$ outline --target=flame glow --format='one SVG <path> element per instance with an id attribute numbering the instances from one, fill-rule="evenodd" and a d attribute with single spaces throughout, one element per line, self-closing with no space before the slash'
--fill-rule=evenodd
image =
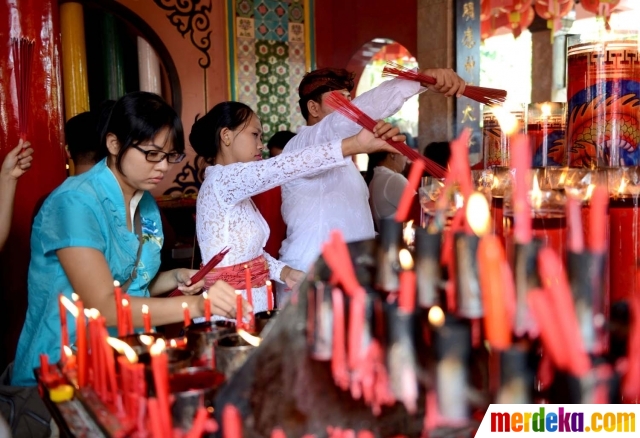
<path id="1" fill-rule="evenodd" d="M 76 318 L 78 317 L 78 310 L 74 303 L 73 303 L 66 297 L 61 295 L 60 300 L 60 301 L 67 310 Z"/>
<path id="2" fill-rule="evenodd" d="M 541 116 L 544 118 L 548 118 L 550 115 L 551 117 L 551 105 L 548 103 L 543 103 L 541 106 Z"/>
<path id="3" fill-rule="evenodd" d="M 173 348 L 177 348 L 177 343 L 175 339 L 171 339 L 170 342 L 170 347 Z"/>
<path id="4" fill-rule="evenodd" d="M 625 192 L 626 187 L 628 184 L 626 178 L 622 178 L 618 190 L 618 194 L 621 195 Z"/>
<path id="5" fill-rule="evenodd" d="M 97 319 L 99 318 L 101 314 L 100 313 L 97 309 L 93 308 L 89 309 L 85 309 L 85 316 L 89 317 L 90 318 Z"/>
<path id="6" fill-rule="evenodd" d="M 596 185 L 594 184 L 589 184 L 589 186 L 587 188 L 585 196 L 585 200 L 590 200 L 596 187 Z"/>
<path id="7" fill-rule="evenodd" d="M 493 113 L 497 120 L 503 133 L 508 136 L 515 133 L 518 128 L 519 123 L 515 115 L 501 106 L 495 106 L 493 109 Z"/>
<path id="8" fill-rule="evenodd" d="M 399 259 L 401 267 L 404 271 L 413 269 L 414 263 L 410 252 L 406 249 L 401 249 L 399 252 Z"/>
<path id="9" fill-rule="evenodd" d="M 79 301 L 79 297 L 76 293 L 72 293 L 72 300 L 75 302 Z"/>
<path id="10" fill-rule="evenodd" d="M 207 292 L 203 292 L 203 294 L 202 295 L 204 300 L 208 300 L 208 296 Z"/>
<path id="11" fill-rule="evenodd" d="M 162 339 L 157 339 L 150 349 L 150 354 L 154 356 L 157 355 L 161 354 L 166 347 L 166 342 Z"/>
<path id="12" fill-rule="evenodd" d="M 534 177 L 533 180 L 532 189 L 530 193 L 530 198 L 532 209 L 536 210 L 540 209 L 543 200 L 542 197 L 542 193 L 539 186 L 538 179 Z"/>
<path id="13" fill-rule="evenodd" d="M 116 280 L 114 280 L 113 283 L 114 287 L 120 287 L 120 282 Z"/>
<path id="14" fill-rule="evenodd" d="M 73 351 L 72 350 L 69 346 L 65 345 L 63 347 L 64 353 L 67 358 L 69 358 L 73 355 Z"/>
<path id="15" fill-rule="evenodd" d="M 474 192 L 469 197 L 466 208 L 466 214 L 467 220 L 472 230 L 477 236 L 481 237 L 489 231 L 491 215 L 488 202 L 485 196 L 478 192 Z"/>
<path id="16" fill-rule="evenodd" d="M 409 220 L 406 224 L 403 230 L 403 238 L 404 242 L 408 245 L 412 245 L 414 240 L 415 233 L 413 229 L 413 220 Z"/>
<path id="17" fill-rule="evenodd" d="M 143 345 L 148 346 L 152 345 L 154 341 L 154 337 L 147 335 L 138 335 L 138 337 L 140 341 Z"/>
<path id="18" fill-rule="evenodd" d="M 148 305 L 144 304 L 143 306 L 142 304 L 142 313 L 146 315 L 147 314 L 149 313 L 149 309 Z"/>
<path id="19" fill-rule="evenodd" d="M 443 310 L 438 306 L 433 306 L 428 313 L 428 319 L 431 325 L 438 327 L 443 327 L 445 320 L 445 316 Z"/>
<path id="20" fill-rule="evenodd" d="M 248 343 L 253 346 L 257 347 L 259 346 L 261 342 L 261 338 L 250 334 L 244 330 L 242 329 L 238 329 L 237 332 L 240 337 Z"/>
<path id="21" fill-rule="evenodd" d="M 189 306 L 188 305 L 186 302 L 182 302 L 182 308 L 185 309 Z"/>
<path id="22" fill-rule="evenodd" d="M 125 342 L 117 338 L 109 337 L 107 339 L 107 343 L 119 353 L 124 354 L 129 362 L 133 364 L 138 362 L 138 357 L 134 350 Z"/>

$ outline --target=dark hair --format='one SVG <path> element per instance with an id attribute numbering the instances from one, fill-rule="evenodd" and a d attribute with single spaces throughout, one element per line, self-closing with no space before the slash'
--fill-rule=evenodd
<path id="1" fill-rule="evenodd" d="M 137 91 L 125 95 L 115 102 L 102 131 L 101 143 L 106 149 L 106 138 L 109 133 L 115 135 L 120 144 L 120 149 L 116 158 L 116 168 L 122 173 L 121 163 L 122 158 L 128 149 L 152 138 L 165 128 L 169 128 L 174 151 L 184 153 L 184 133 L 182 123 L 174 109 L 170 106 L 158 95 L 147 92 Z"/>
<path id="2" fill-rule="evenodd" d="M 96 127 L 99 138 L 101 138 L 106 135 L 105 130 L 111 114 L 112 109 L 116 102 L 115 100 L 106 100 L 102 102 L 97 110 L 97 127 Z M 107 153 L 106 148 L 104 153 Z"/>
<path id="3" fill-rule="evenodd" d="M 322 96 L 325 92 L 344 89 L 351 91 L 354 87 L 354 80 L 355 74 L 345 69 L 323 68 L 307 73 L 303 78 L 299 86 L 298 90 L 300 98 L 299 103 L 301 113 L 305 120 L 308 120 L 309 114 L 307 104 L 312 100 L 318 103 L 322 101 Z"/>
<path id="4" fill-rule="evenodd" d="M 283 149 L 286 145 L 296 134 L 288 130 L 282 130 L 284 131 L 279 131 L 274 134 L 267 143 L 267 147 L 270 151 L 274 148 Z"/>
<path id="5" fill-rule="evenodd" d="M 95 113 L 89 112 L 84 112 L 74 116 L 67 121 L 64 128 L 66 143 L 71 157 L 76 164 L 81 163 L 95 163 L 102 159 L 105 155 L 105 151 L 100 145 L 100 137 L 97 128 L 97 118 Z"/>
<path id="6" fill-rule="evenodd" d="M 365 181 L 368 186 L 373 178 L 374 174 L 374 169 L 382 163 L 387 157 L 391 153 L 382 151 L 368 154 L 369 159 L 365 176 Z"/>
<path id="7" fill-rule="evenodd" d="M 423 151 L 423 155 L 428 158 L 435 162 L 444 168 L 447 168 L 449 160 L 451 155 L 451 151 L 449 142 L 443 141 L 445 142 L 432 142 L 427 145 Z"/>
<path id="8" fill-rule="evenodd" d="M 194 150 L 200 157 L 204 158 L 207 163 L 212 164 L 221 148 L 220 141 L 220 134 L 223 129 L 235 130 L 239 127 L 247 124 L 254 112 L 250 107 L 243 103 L 232 101 L 226 101 L 216 105 L 202 117 L 196 116 L 196 120 L 192 127 L 189 137 L 189 141 Z"/>

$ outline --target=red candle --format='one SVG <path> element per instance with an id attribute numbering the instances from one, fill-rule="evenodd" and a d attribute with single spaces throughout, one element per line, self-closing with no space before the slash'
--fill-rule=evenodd
<path id="1" fill-rule="evenodd" d="M 49 367 L 48 358 L 47 354 L 41 352 L 40 357 L 40 372 L 42 381 L 46 382 L 49 378 Z"/>
<path id="2" fill-rule="evenodd" d="M 158 399 L 153 397 L 148 399 L 149 421 L 148 429 L 152 431 L 152 438 L 162 438 L 167 435 L 163 432 L 163 421 L 160 408 Z"/>
<path id="3" fill-rule="evenodd" d="M 235 291 L 236 295 L 236 328 L 241 328 L 243 323 L 242 318 L 243 320 L 242 307 L 242 298 L 241 291 L 237 290 Z"/>
<path id="4" fill-rule="evenodd" d="M 108 343 L 108 339 L 109 339 L 106 327 L 106 319 L 101 315 L 98 320 L 99 328 L 100 326 L 99 345 L 100 359 L 104 364 L 101 370 L 100 378 L 102 383 L 100 384 L 106 389 L 108 385 L 109 389 L 107 390 L 111 402 L 116 404 L 118 393 L 118 389 L 116 380 L 115 363 L 114 357 Z"/>
<path id="5" fill-rule="evenodd" d="M 404 189 L 399 202 L 395 217 L 396 221 L 401 222 L 406 221 L 411 206 L 411 202 L 414 197 L 424 171 L 424 164 L 422 160 L 418 160 L 413 162 L 409 175 L 407 184 Z"/>
<path id="6" fill-rule="evenodd" d="M 74 297 L 75 303 L 78 313 L 76 320 L 76 338 L 77 352 L 78 374 L 78 384 L 80 388 L 86 387 L 87 382 L 88 364 L 87 339 L 85 317 L 83 303 L 75 295 Z"/>
<path id="7" fill-rule="evenodd" d="M 252 290 L 251 272 L 248 266 L 249 265 L 245 265 L 245 280 L 247 295 L 247 299 L 250 305 L 253 307 Z M 250 327 L 255 327 L 255 321 L 254 312 L 250 312 Z"/>
<path id="8" fill-rule="evenodd" d="M 230 404 L 226 404 L 223 409 L 223 438 L 242 438 L 243 434 L 242 419 L 240 414 L 236 407 Z"/>
<path id="9" fill-rule="evenodd" d="M 273 295 L 272 284 L 270 280 L 266 280 L 267 298 L 267 310 L 271 311 L 272 309 L 273 311 Z"/>
<path id="10" fill-rule="evenodd" d="M 114 286 L 114 294 L 116 306 L 116 315 L 118 336 L 123 336 L 127 334 L 124 323 L 122 308 L 122 292 L 120 284 L 117 280 L 113 282 Z"/>
<path id="11" fill-rule="evenodd" d="M 600 255 L 606 251 L 607 217 L 607 209 L 609 200 L 607 190 L 605 187 L 600 186 L 595 188 L 592 194 L 590 205 L 590 222 L 589 247 L 592 252 Z"/>
<path id="12" fill-rule="evenodd" d="M 576 254 L 584 252 L 584 240 L 582 232 L 581 207 L 580 203 L 577 199 L 569 197 L 567 200 L 567 216 L 569 223 L 568 232 L 569 230 L 569 250 Z"/>
<path id="13" fill-rule="evenodd" d="M 67 323 L 67 316 L 66 314 L 67 310 L 64 305 L 62 299 L 64 297 L 61 293 L 58 300 L 61 326 L 61 359 L 63 362 L 67 359 L 64 354 L 64 346 L 69 345 L 69 341 Z"/>
<path id="14" fill-rule="evenodd" d="M 610 225 L 610 244 L 609 261 L 610 273 L 609 277 L 610 285 L 610 297 L 611 303 L 626 299 L 636 293 L 638 285 L 636 276 L 631 274 L 637 270 L 637 261 L 640 256 L 640 197 L 629 195 L 611 197 L 609 203 Z"/>
<path id="15" fill-rule="evenodd" d="M 133 326 L 129 324 L 132 320 L 131 308 L 129 304 L 129 300 L 126 297 L 122 299 L 122 309 L 123 329 L 125 335 L 130 334 L 133 330 Z"/>
<path id="16" fill-rule="evenodd" d="M 184 317 L 184 327 L 188 327 L 191 323 L 190 313 L 188 308 L 188 304 L 186 302 L 182 302 L 183 313 Z"/>
<path id="17" fill-rule="evenodd" d="M 399 279 L 399 284 L 398 308 L 407 313 L 413 313 L 415 308 L 416 294 L 416 276 L 413 270 L 413 261 L 408 250 L 402 249 L 399 255 L 400 263 L 403 269 L 400 274 Z"/>
<path id="18" fill-rule="evenodd" d="M 66 371 L 76 370 L 77 363 L 76 362 L 76 358 L 72 351 L 70 347 L 65 345 L 63 348 L 63 353 L 65 357 L 65 362 L 64 364 L 63 371 L 68 372 Z"/>
<path id="19" fill-rule="evenodd" d="M 201 438 L 205 430 L 206 423 L 208 418 L 208 410 L 204 407 L 200 407 L 197 411 L 196 415 L 191 428 L 185 436 L 185 438 Z"/>
<path id="20" fill-rule="evenodd" d="M 211 304 L 207 292 L 203 292 L 202 297 L 203 295 L 204 304 L 203 302 L 204 307 L 204 311 L 205 321 L 208 321 L 207 322 L 211 320 Z"/>
<path id="21" fill-rule="evenodd" d="M 145 304 L 146 305 L 142 305 L 142 312 L 143 324 L 145 333 L 150 333 L 152 332 L 151 323 L 151 319 L 149 309 L 149 307 Z"/>
<path id="22" fill-rule="evenodd" d="M 162 426 L 164 431 L 172 431 L 172 426 L 169 397 L 168 358 L 164 348 L 165 345 L 164 340 L 159 339 L 150 349 L 152 370 L 158 400 L 158 404 Z"/>
<path id="23" fill-rule="evenodd" d="M 511 166 L 516 169 L 515 182 L 515 186 L 513 190 L 513 207 L 515 223 L 514 230 L 515 241 L 522 244 L 527 244 L 532 240 L 531 219 L 531 213 L 528 198 L 529 185 L 527 181 L 531 160 L 531 154 L 527 135 L 519 134 L 512 137 L 511 148 Z"/>

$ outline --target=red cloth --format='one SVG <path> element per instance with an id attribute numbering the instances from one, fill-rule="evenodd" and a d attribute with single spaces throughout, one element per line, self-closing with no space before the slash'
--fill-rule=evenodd
<path id="1" fill-rule="evenodd" d="M 228 283 L 236 289 L 242 290 L 246 289 L 245 272 L 245 265 L 248 266 L 251 272 L 251 280 L 253 288 L 261 287 L 265 286 L 266 282 L 270 276 L 268 264 L 265 258 L 261 255 L 253 260 L 225 267 L 217 267 L 205 276 L 205 288 L 208 288 L 218 280 L 222 280 Z"/>
<path id="2" fill-rule="evenodd" d="M 276 187 L 272 189 L 252 197 L 255 204 L 259 211 L 265 219 L 270 229 L 270 235 L 264 249 L 268 254 L 277 259 L 279 256 L 279 250 L 283 241 L 286 237 L 286 226 L 281 214 L 281 187 Z"/>

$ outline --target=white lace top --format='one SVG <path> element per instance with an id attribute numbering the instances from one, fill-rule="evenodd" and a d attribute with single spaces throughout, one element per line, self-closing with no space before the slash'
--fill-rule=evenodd
<path id="1" fill-rule="evenodd" d="M 368 198 L 368 188 L 351 158 L 345 158 L 345 166 L 330 170 L 319 175 L 309 176 L 288 182 L 282 186 L 282 214 L 287 227 L 287 236 L 280 249 L 280 260 L 295 269 L 307 271 L 320 253 L 322 244 L 328 239 L 331 230 L 339 229 L 347 242 L 373 238 L 375 234 Z M 374 119 L 383 119 L 397 112 L 407 99 L 423 90 L 418 82 L 394 79 L 386 82 L 354 99 L 353 103 Z M 361 127 L 334 111 L 317 124 L 310 127 L 302 127 L 298 132 L 287 144 L 282 155 L 297 152 L 316 144 L 349 137 L 358 133 Z"/>
<path id="2" fill-rule="evenodd" d="M 285 264 L 275 259 L 263 250 L 270 232 L 268 225 L 250 198 L 296 178 L 315 175 L 345 165 L 340 139 L 311 147 L 289 154 L 283 154 L 267 160 L 225 165 L 217 165 L 206 168 L 204 181 L 197 196 L 196 221 L 196 230 L 203 263 L 207 262 L 225 247 L 231 248 L 219 266 L 223 267 L 238 264 L 252 260 L 262 254 L 268 262 L 271 278 L 280 283 L 280 273 Z M 267 309 L 266 287 L 253 288 L 253 306 L 256 313 Z"/>

